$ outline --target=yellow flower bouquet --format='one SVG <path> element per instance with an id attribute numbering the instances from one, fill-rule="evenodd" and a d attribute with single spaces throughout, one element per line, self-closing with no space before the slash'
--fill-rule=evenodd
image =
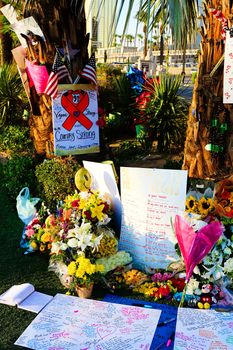
<path id="1" fill-rule="evenodd" d="M 83 256 L 79 256 L 75 261 L 71 261 L 67 269 L 68 274 L 71 278 L 70 289 L 71 292 L 77 291 L 77 287 L 83 287 L 88 288 L 91 286 L 93 286 L 94 282 L 98 281 L 100 279 L 101 275 L 104 271 L 104 266 L 100 264 L 96 264 L 91 262 L 90 259 L 86 258 Z"/>

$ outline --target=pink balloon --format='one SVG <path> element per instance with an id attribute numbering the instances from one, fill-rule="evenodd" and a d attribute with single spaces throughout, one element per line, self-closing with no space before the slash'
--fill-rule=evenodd
<path id="1" fill-rule="evenodd" d="M 195 267 L 208 253 L 221 236 L 224 230 L 224 226 L 219 222 L 213 222 L 201 228 L 199 231 L 195 232 L 185 219 L 177 215 L 176 214 L 174 226 L 178 242 L 184 261 L 186 269 L 186 278 L 187 282 L 191 277 Z"/>

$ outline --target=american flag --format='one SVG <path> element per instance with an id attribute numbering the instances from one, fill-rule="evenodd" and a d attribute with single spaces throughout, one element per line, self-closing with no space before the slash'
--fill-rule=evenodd
<path id="1" fill-rule="evenodd" d="M 95 54 L 93 53 L 90 58 L 88 62 L 83 69 L 80 75 L 84 78 L 88 80 L 96 85 L 97 85 L 96 70 Z"/>
<path id="2" fill-rule="evenodd" d="M 57 95 L 58 91 L 58 83 L 65 78 L 68 78 L 69 81 L 72 82 L 69 72 L 62 60 L 62 57 L 58 51 L 57 50 L 52 68 L 45 91 L 43 92 L 52 98 L 54 99 Z"/>

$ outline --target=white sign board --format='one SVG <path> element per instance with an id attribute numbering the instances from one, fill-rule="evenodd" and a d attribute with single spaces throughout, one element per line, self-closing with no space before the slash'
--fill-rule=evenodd
<path id="1" fill-rule="evenodd" d="M 119 192 L 116 181 L 112 166 L 110 164 L 106 164 L 87 161 L 83 161 L 84 167 L 90 172 L 92 179 L 91 189 L 98 190 L 101 194 L 108 193 L 112 201 L 112 204 L 114 216 L 113 219 L 119 234 L 120 231 L 122 210 Z"/>
<path id="2" fill-rule="evenodd" d="M 174 245 L 177 242 L 171 226 L 171 219 L 180 211 L 184 210 L 185 206 L 187 179 L 187 171 L 177 170 L 154 169 L 132 168 L 123 168 L 121 170 L 121 184 L 122 216 L 122 220 L 120 242 L 120 249 L 128 251 L 132 256 L 135 267 L 143 269 L 158 268 L 166 268 L 168 264 L 179 259 L 176 253 Z"/>
<path id="3" fill-rule="evenodd" d="M 217 312 L 214 310 L 202 310 L 186 308 L 178 308 L 174 350 L 223 350 L 233 350 L 233 322 L 232 313 L 228 312 Z"/>
<path id="4" fill-rule="evenodd" d="M 225 104 L 229 104 L 233 103 L 233 37 L 230 37 L 230 32 L 226 30 L 225 54 L 224 55 L 224 66 L 223 87 L 223 103 Z"/>
<path id="5" fill-rule="evenodd" d="M 75 90 L 75 86 L 67 85 L 67 90 L 59 91 L 57 96 L 53 101 L 52 109 L 53 115 L 54 146 L 55 155 L 61 156 L 64 155 L 69 155 L 93 153 L 99 152 L 99 126 L 97 125 L 98 115 L 97 94 L 96 90 L 85 90 L 77 88 Z"/>
<path id="6" fill-rule="evenodd" d="M 39 314 L 14 344 L 32 349 L 45 350 L 137 350 L 149 350 L 160 315 L 161 310 L 150 309 L 139 307 L 116 304 L 107 302 L 84 299 L 72 296 L 57 294 L 51 302 Z"/>

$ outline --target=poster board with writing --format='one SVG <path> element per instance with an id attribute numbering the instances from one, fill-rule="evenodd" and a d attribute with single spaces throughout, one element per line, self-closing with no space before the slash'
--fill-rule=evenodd
<path id="1" fill-rule="evenodd" d="M 160 315 L 160 310 L 141 308 L 132 306 L 116 304 L 107 302 L 84 299 L 72 296 L 57 294 L 51 302 L 32 322 L 19 338 L 15 344 L 33 349 L 54 350 L 116 350 L 149 350 Z"/>
<path id="2" fill-rule="evenodd" d="M 232 313 L 228 312 L 217 312 L 213 310 L 204 310 L 185 308 L 179 308 L 178 312 L 175 339 L 174 350 L 214 350 L 233 350 L 233 326 Z"/>
<path id="3" fill-rule="evenodd" d="M 225 53 L 224 56 L 224 65 L 223 86 L 223 103 L 225 104 L 229 104 L 233 103 L 233 37 L 231 37 L 230 32 L 231 31 L 226 31 Z"/>
<path id="4" fill-rule="evenodd" d="M 90 86 L 92 85 L 65 85 L 59 86 L 59 91 L 57 97 L 53 101 L 52 107 L 54 139 L 54 151 L 57 156 L 81 154 L 94 153 L 99 152 L 99 126 L 97 125 L 98 117 L 97 91 Z"/>
<path id="5" fill-rule="evenodd" d="M 131 168 L 122 167 L 121 170 L 121 189 L 122 211 L 122 220 L 120 241 L 119 248 L 127 251 L 132 255 L 134 266 L 142 269 L 148 271 L 152 268 L 165 268 L 171 263 L 179 259 L 176 253 L 175 248 L 176 238 L 171 226 L 171 220 L 176 214 L 185 209 L 185 204 L 187 180 L 187 171 L 177 170 L 155 169 Z"/>

